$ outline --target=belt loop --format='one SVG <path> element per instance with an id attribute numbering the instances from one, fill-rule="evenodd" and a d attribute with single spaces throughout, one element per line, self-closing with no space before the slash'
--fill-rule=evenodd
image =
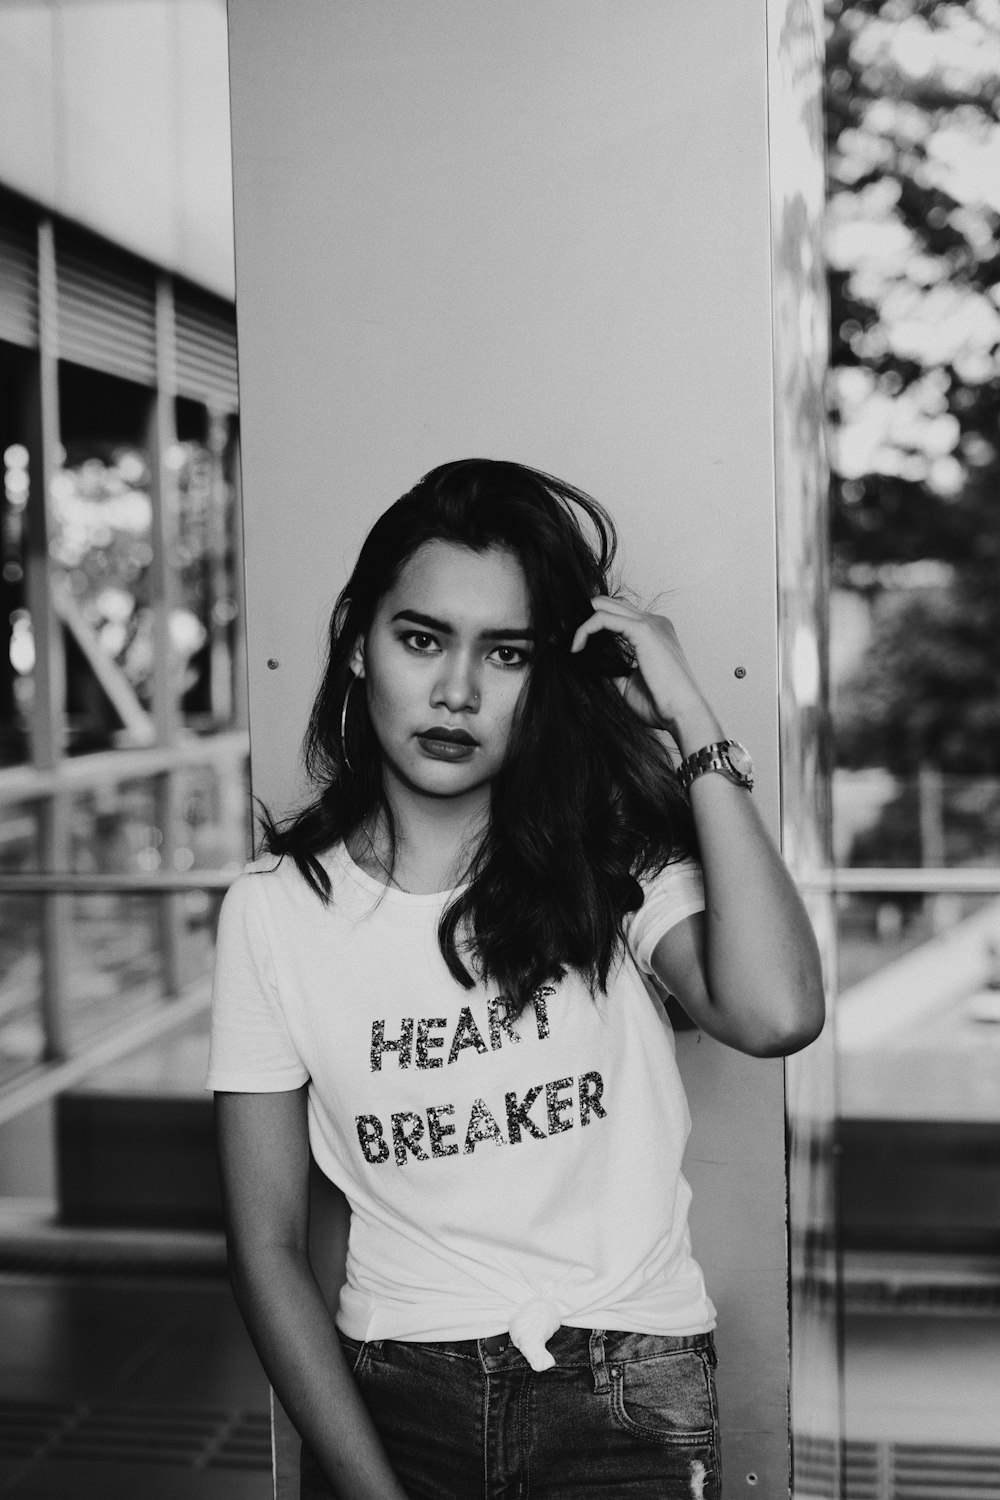
<path id="1" fill-rule="evenodd" d="M 609 1390 L 609 1380 L 605 1360 L 605 1334 L 603 1330 L 596 1329 L 591 1331 L 589 1342 L 589 1350 L 591 1366 L 594 1378 L 594 1386 L 595 1392 L 601 1392 Z"/>

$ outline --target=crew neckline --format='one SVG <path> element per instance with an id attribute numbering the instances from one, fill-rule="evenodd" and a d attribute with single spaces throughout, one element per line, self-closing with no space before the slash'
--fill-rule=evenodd
<path id="1" fill-rule="evenodd" d="M 345 844 L 342 840 L 333 850 L 329 857 L 338 862 L 345 873 L 366 891 L 376 895 L 382 900 L 413 907 L 439 905 L 462 890 L 466 888 L 467 882 L 451 888 L 429 893 L 413 893 L 405 891 L 394 885 L 377 880 L 354 861 Z"/>

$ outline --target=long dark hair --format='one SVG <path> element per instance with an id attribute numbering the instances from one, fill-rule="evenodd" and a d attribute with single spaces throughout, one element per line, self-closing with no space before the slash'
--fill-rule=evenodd
<path id="1" fill-rule="evenodd" d="M 304 809 L 280 825 L 265 816 L 263 845 L 268 852 L 290 856 L 321 899 L 330 899 L 330 880 L 318 856 L 376 819 L 388 830 L 390 871 L 395 855 L 395 831 L 383 785 L 381 758 L 360 686 L 350 694 L 341 735 L 345 699 L 355 679 L 349 663 L 354 643 L 368 631 L 379 603 L 419 547 L 438 539 L 480 552 L 501 547 L 516 556 L 525 575 L 537 643 L 502 768 L 492 783 L 489 825 L 473 855 L 467 885 L 451 899 L 440 920 L 439 945 L 452 975 L 466 988 L 486 977 L 516 1014 L 542 984 L 561 978 L 568 966 L 582 972 L 593 993 L 604 988 L 621 946 L 623 918 L 643 902 L 638 876 L 653 874 L 694 847 L 692 816 L 664 744 L 629 709 L 615 683 L 632 665 L 618 638 L 600 631 L 579 654 L 568 651 L 575 630 L 591 613 L 591 598 L 614 591 L 610 572 L 618 542 L 612 520 L 594 499 L 554 477 L 512 462 L 469 458 L 439 466 L 383 513 L 372 528 L 333 611 L 326 665 L 305 738 L 303 758 L 317 795 Z"/>

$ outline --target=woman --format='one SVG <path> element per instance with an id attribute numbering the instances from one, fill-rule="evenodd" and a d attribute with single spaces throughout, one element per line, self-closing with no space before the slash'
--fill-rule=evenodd
<path id="1" fill-rule="evenodd" d="M 211 1066 L 235 1291 L 267 1373 L 303 1438 L 302 1496 L 457 1499 L 529 1493 L 538 1500 L 592 1496 L 719 1496 L 712 1305 L 690 1252 L 680 1159 L 689 1124 L 667 1024 L 642 975 L 676 997 L 698 1028 L 754 1056 L 787 1054 L 816 1037 L 824 1016 L 818 954 L 804 909 L 752 806 L 748 755 L 726 735 L 694 680 L 669 622 L 612 594 L 613 524 L 596 502 L 564 483 L 516 464 L 467 459 L 435 469 L 376 522 L 333 614 L 328 661 L 305 743 L 316 798 L 300 815 L 265 830 L 269 857 L 233 885 L 220 924 Z M 334 1326 L 307 1260 L 309 1151 L 352 1206 L 347 1271 Z M 656 730 L 670 733 L 682 757 L 678 769 Z"/>

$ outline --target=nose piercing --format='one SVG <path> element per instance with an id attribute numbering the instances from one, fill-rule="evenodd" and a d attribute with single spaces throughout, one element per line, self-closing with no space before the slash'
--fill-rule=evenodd
<path id="1" fill-rule="evenodd" d="M 474 709 L 478 709 L 481 701 L 480 694 L 478 691 L 474 691 L 471 695 L 471 705 Z"/>

